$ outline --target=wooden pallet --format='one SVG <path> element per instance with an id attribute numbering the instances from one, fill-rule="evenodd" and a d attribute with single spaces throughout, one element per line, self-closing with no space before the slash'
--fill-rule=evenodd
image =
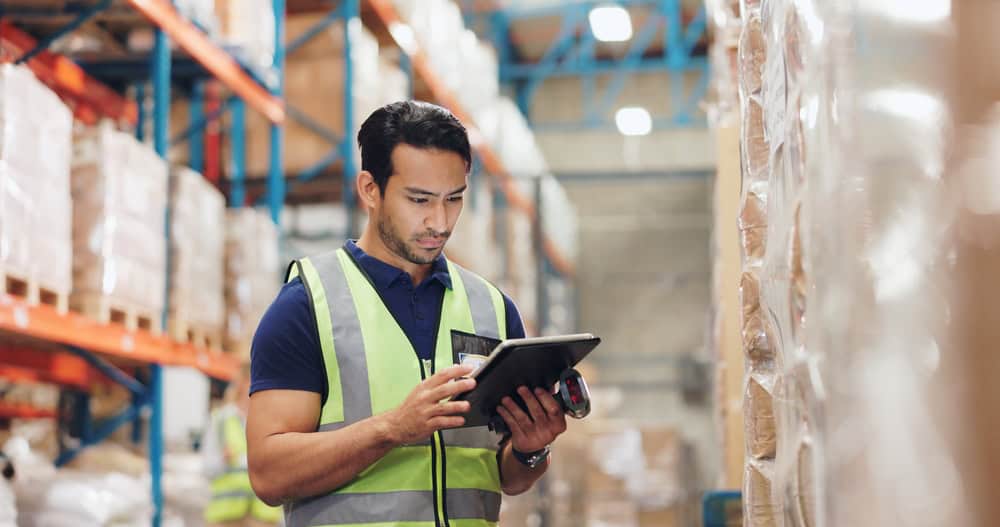
<path id="1" fill-rule="evenodd" d="M 162 334 L 161 316 L 160 312 L 152 308 L 139 306 L 132 302 L 122 300 L 109 295 L 95 294 L 80 294 L 72 296 L 72 306 L 73 310 L 99 322 L 107 324 L 120 324 L 130 331 L 145 330 L 157 335 Z"/>
<path id="2" fill-rule="evenodd" d="M 41 305 L 47 305 L 56 309 L 58 313 L 65 314 L 69 307 L 69 292 L 62 292 L 57 288 L 50 287 L 40 284 L 37 280 L 25 277 L 26 275 L 7 269 L 0 269 L 0 292 L 23 300 L 30 305 L 34 306 Z"/>
<path id="3" fill-rule="evenodd" d="M 168 322 L 168 331 L 171 338 L 177 341 L 191 344 L 206 349 L 222 352 L 223 346 L 223 329 L 216 327 L 208 327 L 194 322 L 190 322 L 181 317 L 175 316 L 171 316 Z"/>

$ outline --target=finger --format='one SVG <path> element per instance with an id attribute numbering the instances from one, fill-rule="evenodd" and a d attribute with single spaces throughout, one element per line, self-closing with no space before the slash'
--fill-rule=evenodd
<path id="1" fill-rule="evenodd" d="M 533 393 L 526 386 L 520 386 L 517 391 L 526 404 L 532 420 L 536 423 L 547 419 L 547 414 Z"/>
<path id="2" fill-rule="evenodd" d="M 512 437 L 516 437 L 520 438 L 525 435 L 518 422 L 504 406 L 498 406 L 497 411 L 503 419 L 511 433 Z"/>
<path id="3" fill-rule="evenodd" d="M 535 391 L 535 395 L 547 414 L 551 417 L 555 417 L 563 413 L 559 404 L 551 394 L 543 389 L 537 388 Z"/>
<path id="4" fill-rule="evenodd" d="M 522 430 L 530 430 L 533 425 L 531 418 L 521 409 L 511 397 L 504 397 L 502 400 L 502 404 L 505 408 L 519 424 Z"/>
<path id="5" fill-rule="evenodd" d="M 435 401 L 439 401 L 450 398 L 458 394 L 470 391 L 476 386 L 476 381 L 472 379 L 463 379 L 447 383 L 441 386 L 435 387 L 430 393 L 431 400 Z"/>
<path id="6" fill-rule="evenodd" d="M 474 368 L 470 365 L 454 365 L 438 372 L 425 381 L 429 387 L 434 387 L 443 385 L 454 379 L 470 374 Z"/>
<path id="7" fill-rule="evenodd" d="M 468 412 L 471 408 L 471 404 L 466 401 L 455 401 L 451 402 L 446 402 L 435 405 L 430 415 L 437 416 L 443 416 L 463 414 Z"/>
<path id="8" fill-rule="evenodd" d="M 465 424 L 465 418 L 460 416 L 440 416 L 432 419 L 427 423 L 435 430 L 439 430 L 453 428 L 459 428 Z"/>

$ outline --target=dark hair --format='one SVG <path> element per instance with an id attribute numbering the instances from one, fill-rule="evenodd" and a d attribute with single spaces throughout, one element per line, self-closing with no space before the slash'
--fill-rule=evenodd
<path id="1" fill-rule="evenodd" d="M 389 179 L 393 172 L 391 155 L 395 147 L 402 143 L 418 148 L 443 150 L 459 154 L 465 162 L 467 172 L 471 167 L 471 149 L 466 129 L 456 117 L 447 109 L 425 102 L 401 101 L 384 106 L 373 112 L 361 126 L 357 137 L 362 159 L 362 170 L 370 172 L 383 195 Z"/>

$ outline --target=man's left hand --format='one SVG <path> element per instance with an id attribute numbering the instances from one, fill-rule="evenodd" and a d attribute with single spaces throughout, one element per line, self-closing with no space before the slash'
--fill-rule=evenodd
<path id="1" fill-rule="evenodd" d="M 536 388 L 533 392 L 525 386 L 520 386 L 517 391 L 527 406 L 529 413 L 525 413 L 517 403 L 510 397 L 504 397 L 497 410 L 511 431 L 511 443 L 513 448 L 519 452 L 528 453 L 540 450 L 551 444 L 567 428 L 565 415 L 560 406 L 551 393 L 540 388 Z"/>

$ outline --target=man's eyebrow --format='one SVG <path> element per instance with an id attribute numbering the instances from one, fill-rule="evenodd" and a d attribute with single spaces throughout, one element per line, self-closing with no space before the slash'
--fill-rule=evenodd
<path id="1" fill-rule="evenodd" d="M 405 187 L 405 189 L 408 193 L 418 195 L 425 196 L 438 197 L 441 195 L 439 193 L 435 193 L 427 190 L 414 187 Z M 463 185 L 463 186 L 455 190 L 448 193 L 449 196 L 459 194 L 463 192 L 467 189 L 467 185 Z"/>
<path id="2" fill-rule="evenodd" d="M 430 196 L 438 198 L 439 194 L 423 189 L 412 187 L 406 187 L 405 189 L 408 193 L 412 194 Z"/>

